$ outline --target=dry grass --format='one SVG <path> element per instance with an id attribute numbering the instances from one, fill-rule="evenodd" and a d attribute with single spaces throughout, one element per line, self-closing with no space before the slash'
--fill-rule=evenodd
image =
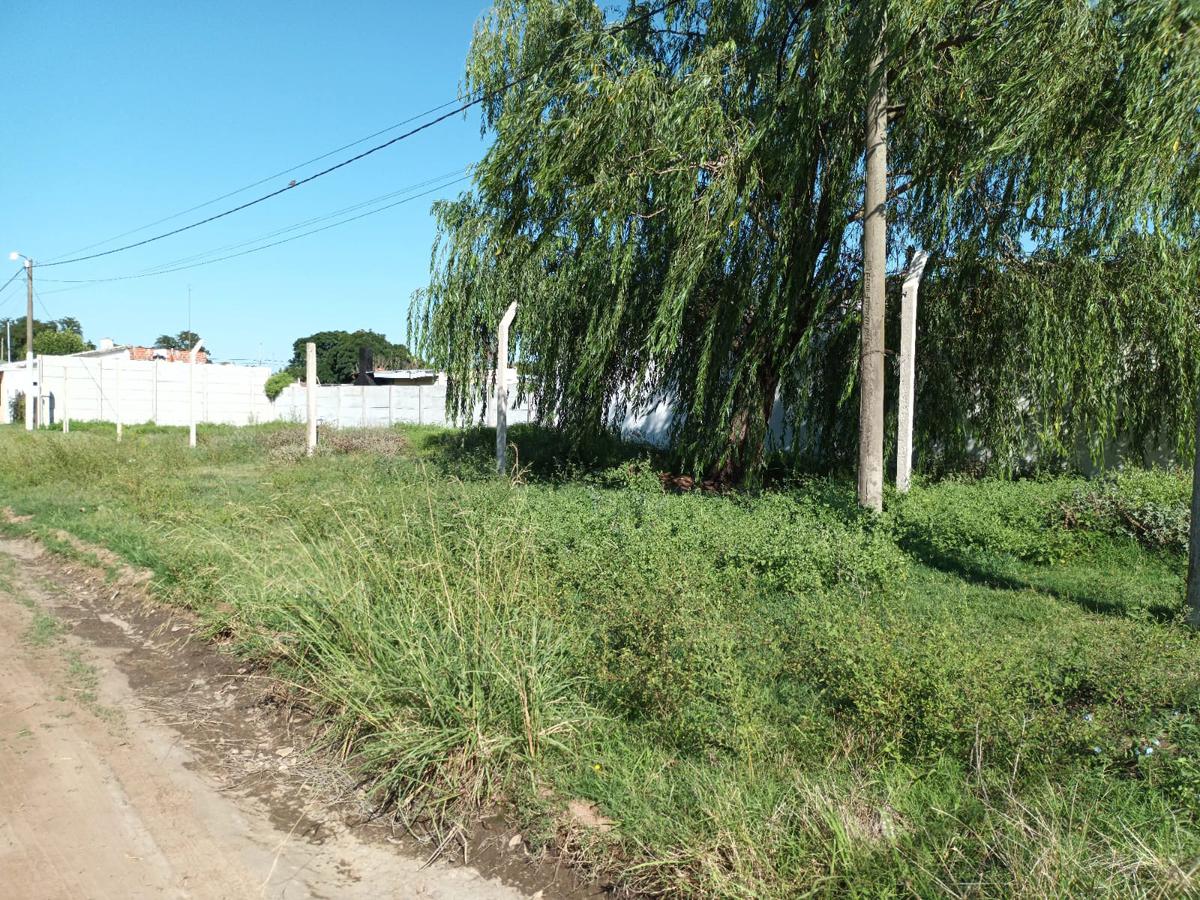
<path id="1" fill-rule="evenodd" d="M 402 434 L 394 430 L 359 428 L 343 429 L 321 428 L 318 435 L 317 455 L 334 455 L 365 454 L 382 458 L 395 458 L 410 450 L 409 440 Z M 277 461 L 296 461 L 306 456 L 306 433 L 303 427 L 273 429 L 259 434 L 259 441 L 268 452 L 271 459 Z"/>

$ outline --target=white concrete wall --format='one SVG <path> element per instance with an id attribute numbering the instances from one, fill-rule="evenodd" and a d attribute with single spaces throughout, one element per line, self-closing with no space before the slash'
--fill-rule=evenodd
<path id="1" fill-rule="evenodd" d="M 73 421 L 116 421 L 119 412 L 123 424 L 187 425 L 189 421 L 189 363 L 131 360 L 120 354 L 94 357 L 50 356 L 36 358 L 35 369 L 45 424 L 59 424 L 67 413 Z M 243 425 L 275 419 L 278 415 L 262 389 L 270 371 L 268 367 L 197 364 L 193 373 L 196 422 Z M 13 393 L 26 391 L 28 377 L 23 364 L 0 365 L 0 390 L 4 403 L 0 421 L 8 422 L 9 401 Z"/>
<path id="2" fill-rule="evenodd" d="M 385 427 L 396 424 L 452 425 L 445 415 L 446 385 L 440 377 L 437 383 L 429 385 L 400 384 L 367 386 L 343 385 L 316 385 L 318 423 L 327 427 Z M 275 417 L 282 420 L 300 422 L 306 419 L 307 388 L 300 384 L 292 384 L 285 388 L 275 402 Z M 527 406 L 516 404 L 516 390 L 511 390 L 508 420 L 509 425 L 528 422 L 533 418 Z"/>

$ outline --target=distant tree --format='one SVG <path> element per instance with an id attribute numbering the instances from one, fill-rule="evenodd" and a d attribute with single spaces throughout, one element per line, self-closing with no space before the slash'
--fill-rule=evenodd
<path id="1" fill-rule="evenodd" d="M 36 334 L 34 338 L 34 350 L 35 354 L 56 355 L 68 355 L 82 352 L 92 347 L 83 340 L 82 336 L 74 331 L 55 331 L 45 330 Z"/>
<path id="2" fill-rule="evenodd" d="M 81 326 L 78 320 L 72 317 L 65 317 L 55 320 L 39 320 L 35 318 L 33 322 L 34 342 L 33 352 L 54 355 L 74 353 L 90 349 L 94 349 L 94 345 L 83 340 Z M 13 342 L 12 355 L 13 360 L 23 359 L 26 354 L 25 341 L 25 317 L 17 317 L 0 319 L 0 332 L 7 340 L 7 331 L 10 324 Z"/>
<path id="3" fill-rule="evenodd" d="M 195 331 L 183 330 L 176 335 L 163 334 L 159 336 L 154 343 L 155 348 L 175 350 L 190 350 L 201 338 Z"/>
<path id="4" fill-rule="evenodd" d="M 331 384 L 352 382 L 358 369 L 358 354 L 361 347 L 370 347 L 377 364 L 385 361 L 389 368 L 409 368 L 419 365 L 420 361 L 411 353 L 406 345 L 392 343 L 382 334 L 367 330 L 351 332 L 338 330 L 320 332 L 296 340 L 293 345 L 293 356 L 287 369 L 298 377 L 303 377 L 306 364 L 306 343 L 311 342 L 316 345 L 318 379 L 323 383 Z"/>

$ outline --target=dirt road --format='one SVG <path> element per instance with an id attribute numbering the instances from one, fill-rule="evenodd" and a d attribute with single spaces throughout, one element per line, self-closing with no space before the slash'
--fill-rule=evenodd
<path id="1" fill-rule="evenodd" d="M 373 837 L 346 825 L 347 810 L 330 810 L 330 773 L 289 742 L 285 714 L 245 687 L 248 677 L 233 658 L 190 638 L 190 627 L 122 596 L 137 593 L 46 556 L 37 544 L 0 539 L 0 896 L 6 900 L 64 898 L 514 898 L 529 895 L 467 868 L 435 864 L 391 844 L 387 832 Z"/>

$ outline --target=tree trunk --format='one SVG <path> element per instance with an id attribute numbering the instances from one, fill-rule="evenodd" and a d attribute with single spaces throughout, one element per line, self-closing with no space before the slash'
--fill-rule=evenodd
<path id="1" fill-rule="evenodd" d="M 886 255 L 886 143 L 887 113 L 886 83 L 883 68 L 883 51 L 881 46 L 873 57 L 868 77 L 872 90 L 867 109 L 865 135 L 865 197 L 862 245 L 863 265 L 863 297 L 861 334 L 858 478 L 858 501 L 861 506 L 878 512 L 882 511 L 884 399 L 884 342 Z"/>
<path id="2" fill-rule="evenodd" d="M 749 405 L 744 406 L 734 414 L 730 427 L 729 440 L 730 452 L 723 462 L 710 468 L 706 474 L 706 481 L 711 481 L 721 486 L 736 486 L 742 484 L 749 473 L 761 464 L 780 379 L 778 371 L 773 371 L 768 375 L 761 376 L 759 380 L 762 408 L 756 411 Z M 761 416 L 762 428 L 751 427 L 755 415 Z"/>
<path id="3" fill-rule="evenodd" d="M 1193 477 L 1189 539 L 1189 563 L 1187 579 L 1187 587 L 1188 623 L 1194 628 L 1200 629 L 1200 398 L 1197 400 L 1197 435 Z"/>

